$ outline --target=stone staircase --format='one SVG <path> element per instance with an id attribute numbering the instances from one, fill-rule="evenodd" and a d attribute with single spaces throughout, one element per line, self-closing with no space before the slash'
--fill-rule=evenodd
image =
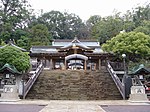
<path id="1" fill-rule="evenodd" d="M 56 100 L 117 100 L 122 99 L 121 95 L 120 93 L 108 72 L 107 73 L 106 69 L 102 69 L 104 70 L 96 71 L 73 70 L 67 70 L 63 71 L 61 70 L 45 71 L 40 75 L 31 89 L 27 95 L 26 99 L 37 99 Z"/>

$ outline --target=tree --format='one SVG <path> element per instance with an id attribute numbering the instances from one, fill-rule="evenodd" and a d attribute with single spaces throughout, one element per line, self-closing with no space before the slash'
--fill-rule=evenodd
<path id="1" fill-rule="evenodd" d="M 133 12 L 133 22 L 134 22 L 136 27 L 140 26 L 143 21 L 145 20 L 149 21 L 150 19 L 150 4 L 145 5 L 147 6 L 140 6 L 134 9 Z"/>
<path id="2" fill-rule="evenodd" d="M 30 39 L 29 38 L 25 36 L 21 36 L 21 38 L 17 40 L 17 44 L 18 46 L 27 50 L 29 50 L 31 46 Z"/>
<path id="3" fill-rule="evenodd" d="M 89 37 L 90 36 L 91 37 L 92 33 L 91 35 L 93 27 L 94 26 L 100 21 L 101 21 L 102 18 L 98 15 L 93 15 L 95 16 L 91 16 L 86 22 L 87 29 Z"/>
<path id="4" fill-rule="evenodd" d="M 0 31 L 2 35 L 1 34 L 1 39 L 2 37 L 4 41 L 9 41 L 7 40 L 12 39 L 12 33 L 18 28 L 22 29 L 25 28 L 30 21 L 32 11 L 28 9 L 30 6 L 26 0 L 0 0 L 0 22 L 1 20 L 0 25 Z"/>
<path id="5" fill-rule="evenodd" d="M 88 31 L 87 33 L 87 28 L 83 22 L 82 21 L 80 17 L 72 13 L 70 14 L 66 12 L 64 14 L 65 19 L 64 24 L 64 29 L 63 29 L 65 32 L 64 38 L 66 38 L 66 37 L 70 39 L 72 39 L 76 36 L 79 38 L 87 38 L 88 34 L 87 35 Z"/>
<path id="6" fill-rule="evenodd" d="M 109 40 L 104 44 L 102 45 L 102 49 L 108 52 L 112 52 L 116 54 L 122 56 L 120 55 L 124 53 L 128 56 L 129 60 L 133 60 L 131 61 L 138 59 L 145 58 L 143 59 L 149 58 L 150 54 L 150 36 L 146 35 L 143 33 L 139 32 L 139 33 L 134 32 L 131 32 L 127 33 L 121 33 L 115 37 L 114 37 L 110 40 Z"/>
<path id="7" fill-rule="evenodd" d="M 132 12 L 128 10 L 126 13 L 127 14 L 124 14 L 122 18 L 123 22 L 123 28 L 126 32 L 130 32 L 134 30 L 135 28 L 135 23 L 133 21 L 133 16 Z"/>
<path id="8" fill-rule="evenodd" d="M 4 46 L 5 45 L 6 45 L 4 41 L 1 39 L 0 40 L 0 45 Z"/>
<path id="9" fill-rule="evenodd" d="M 138 32 L 142 32 L 149 35 L 149 31 L 150 25 L 149 27 L 150 15 L 150 4 L 148 4 L 144 6 L 139 6 L 135 8 L 131 11 L 128 10 L 123 16 L 122 15 L 121 17 L 119 12 L 115 12 L 112 16 L 107 16 L 109 17 L 102 18 L 99 16 L 91 16 L 87 22 L 88 29 L 92 38 L 95 38 L 99 40 L 101 45 L 102 44 L 105 43 L 105 42 L 113 37 L 114 37 L 120 33 L 120 31 L 125 30 L 123 31 L 129 32 L 133 31 Z"/>
<path id="10" fill-rule="evenodd" d="M 12 46 L 5 46 L 7 47 L 0 48 L 0 66 L 1 68 L 4 64 L 9 63 L 11 65 L 15 66 L 18 71 L 23 72 L 27 71 L 30 67 L 30 58 L 27 53 L 23 52 L 20 50 Z"/>
<path id="11" fill-rule="evenodd" d="M 92 34 L 92 37 L 100 40 L 100 44 L 107 42 L 105 41 L 108 40 L 120 33 L 120 32 L 123 28 L 122 26 L 123 24 L 122 19 L 117 17 L 118 18 L 111 16 L 110 17 L 104 18 L 96 24 L 93 26 L 91 34 Z"/>
<path id="12" fill-rule="evenodd" d="M 138 27 L 133 30 L 136 32 L 143 32 L 145 34 L 150 36 L 150 21 L 146 21 L 146 20 L 142 22 L 140 27 L 139 25 Z"/>
<path id="13" fill-rule="evenodd" d="M 58 11 L 50 11 L 52 12 L 45 13 L 38 18 L 38 23 L 43 24 L 47 26 L 49 32 L 52 34 L 53 38 L 60 38 L 60 34 L 64 31 L 61 30 L 64 22 L 64 17 L 62 13 Z"/>
<path id="14" fill-rule="evenodd" d="M 27 37 L 31 36 L 30 35 L 28 31 L 25 30 L 27 29 L 16 29 L 12 34 L 12 36 L 15 41 L 19 40 L 22 36 Z"/>
<path id="15" fill-rule="evenodd" d="M 13 27 L 14 29 L 19 27 L 20 28 L 26 27 L 24 25 L 27 23 L 30 17 L 31 11 L 30 13 L 31 9 L 29 12 L 29 9 L 28 9 L 30 6 L 26 0 L 0 0 L 0 4 L 1 8 L 0 13 L 2 24 L 10 23 Z"/>
<path id="16" fill-rule="evenodd" d="M 31 30 L 31 38 L 32 36 L 31 40 L 31 44 L 34 45 L 50 45 L 50 39 L 51 39 L 50 35 L 48 31 L 48 29 L 45 25 L 41 24 L 36 24 L 38 25 L 33 26 Z"/>
<path id="17" fill-rule="evenodd" d="M 58 11 L 51 11 L 47 13 L 45 13 L 38 18 L 38 22 L 37 23 L 43 24 L 47 26 L 48 30 L 54 39 L 72 39 L 76 36 L 78 36 L 80 38 L 84 36 L 85 36 L 84 33 L 86 33 L 87 32 L 86 31 L 82 29 L 86 29 L 86 27 L 84 23 L 81 22 L 83 21 L 79 18 L 80 17 L 74 14 L 68 14 L 67 12 L 63 13 L 62 13 Z M 84 32 L 82 32 L 83 30 Z"/>
<path id="18" fill-rule="evenodd" d="M 93 15 L 95 16 L 91 16 L 86 22 L 86 23 L 88 26 L 92 26 L 96 24 L 100 21 L 101 21 L 102 18 L 98 15 Z"/>

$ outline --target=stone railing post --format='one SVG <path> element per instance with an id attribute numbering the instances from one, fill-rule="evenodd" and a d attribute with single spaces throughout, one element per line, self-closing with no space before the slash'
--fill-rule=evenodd
<path id="1" fill-rule="evenodd" d="M 20 99 L 24 99 L 24 80 L 21 80 L 19 86 L 19 95 Z"/>

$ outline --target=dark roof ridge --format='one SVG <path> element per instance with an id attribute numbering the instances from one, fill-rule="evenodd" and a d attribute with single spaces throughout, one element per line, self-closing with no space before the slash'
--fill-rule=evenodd
<path id="1" fill-rule="evenodd" d="M 55 39 L 54 42 L 71 42 L 75 39 Z M 95 39 L 77 39 L 81 42 L 99 42 Z"/>

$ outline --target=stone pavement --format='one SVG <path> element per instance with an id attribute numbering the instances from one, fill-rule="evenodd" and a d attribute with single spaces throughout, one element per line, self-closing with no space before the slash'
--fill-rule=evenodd
<path id="1" fill-rule="evenodd" d="M 136 103 L 130 102 L 126 100 L 115 100 L 107 101 L 109 100 L 91 101 L 75 101 L 59 100 L 17 100 L 19 101 L 5 102 L 0 102 L 0 103 L 5 104 L 35 104 L 45 106 L 40 112 L 105 112 L 101 107 L 101 105 L 105 106 L 110 105 L 150 105 L 150 103 L 144 102 L 138 103 L 138 102 Z"/>

